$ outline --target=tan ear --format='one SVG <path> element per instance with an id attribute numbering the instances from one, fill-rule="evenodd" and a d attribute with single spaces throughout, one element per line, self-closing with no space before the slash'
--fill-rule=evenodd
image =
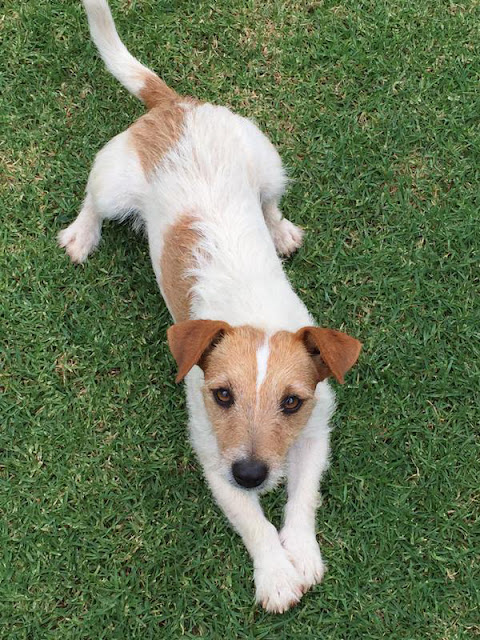
<path id="1" fill-rule="evenodd" d="M 336 330 L 314 327 L 303 327 L 295 335 L 302 339 L 307 349 L 313 358 L 319 375 L 319 381 L 323 380 L 332 374 L 342 385 L 344 382 L 344 376 L 356 362 L 360 353 L 362 346 L 361 342 L 346 334 Z"/>
<path id="2" fill-rule="evenodd" d="M 188 320 L 171 326 L 167 331 L 167 337 L 170 350 L 177 363 L 178 370 L 175 382 L 179 383 L 184 378 L 194 365 L 199 363 L 205 352 L 220 334 L 231 329 L 231 326 L 227 323 L 222 321 L 206 320 Z"/>

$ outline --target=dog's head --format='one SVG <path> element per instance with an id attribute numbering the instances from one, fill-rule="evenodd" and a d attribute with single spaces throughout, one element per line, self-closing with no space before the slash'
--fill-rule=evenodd
<path id="1" fill-rule="evenodd" d="M 203 395 L 205 407 L 214 431 L 226 474 L 232 482 L 244 488 L 269 489 L 281 475 L 288 449 L 305 426 L 315 406 L 315 390 L 318 383 L 331 375 L 343 384 L 343 375 L 356 363 L 362 343 L 342 332 L 316 327 L 305 327 L 295 333 L 284 331 L 269 334 L 249 326 L 233 327 L 224 322 L 208 320 L 189 320 L 172 326 L 168 331 L 169 346 L 178 366 L 177 382 L 181 381 L 195 364 L 200 366 L 204 373 Z"/>

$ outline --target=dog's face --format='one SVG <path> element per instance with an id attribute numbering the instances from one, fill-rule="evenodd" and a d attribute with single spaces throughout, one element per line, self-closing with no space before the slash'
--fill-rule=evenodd
<path id="1" fill-rule="evenodd" d="M 310 417 L 314 404 L 314 392 L 318 380 L 314 364 L 302 342 L 291 333 L 279 332 L 269 337 L 262 332 L 250 327 L 240 327 L 225 333 L 221 340 L 206 357 L 204 363 L 205 385 L 203 391 L 205 405 L 230 477 L 240 485 L 249 488 L 262 485 L 267 479 L 271 485 L 280 474 L 288 449 Z"/>
<path id="2" fill-rule="evenodd" d="M 196 363 L 203 369 L 205 381 L 203 392 L 205 407 L 215 434 L 225 473 L 232 483 L 248 489 L 267 489 L 274 485 L 282 474 L 288 450 L 308 421 L 315 405 L 315 390 L 317 383 L 333 373 L 341 382 L 345 372 L 355 363 L 360 350 L 360 343 L 346 334 L 326 329 L 308 327 L 295 333 L 281 331 L 268 335 L 262 331 L 248 326 L 234 327 L 219 321 L 195 320 L 177 324 L 170 328 L 168 334 L 170 347 L 179 367 L 178 382 Z"/>

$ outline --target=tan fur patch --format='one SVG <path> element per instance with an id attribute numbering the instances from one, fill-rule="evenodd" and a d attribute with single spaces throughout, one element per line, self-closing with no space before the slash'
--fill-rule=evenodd
<path id="1" fill-rule="evenodd" d="M 140 98 L 149 110 L 159 105 L 178 100 L 181 97 L 160 78 L 155 73 L 150 73 L 144 75 L 144 85 L 140 92 Z"/>
<path id="2" fill-rule="evenodd" d="M 232 456 L 253 457 L 263 461 L 273 467 L 281 465 L 289 448 L 307 422 L 314 406 L 314 393 L 318 378 L 315 367 L 302 342 L 295 334 L 285 331 L 274 334 L 269 341 L 269 356 L 266 374 L 262 384 L 257 391 L 257 351 L 265 339 L 264 332 L 248 327 L 238 327 L 227 333 L 206 359 L 204 397 L 206 407 L 214 428 L 220 449 L 227 457 Z M 229 388 L 235 399 L 234 405 L 226 409 L 218 405 L 214 400 L 213 391 L 219 388 Z M 303 404 L 297 413 L 287 415 L 282 412 L 281 403 L 287 395 L 296 395 L 303 400 Z"/>
<path id="3" fill-rule="evenodd" d="M 193 216 L 184 215 L 177 223 L 170 226 L 165 235 L 163 252 L 161 258 L 161 289 L 175 322 L 182 322 L 190 318 L 191 302 L 191 289 L 194 283 L 194 278 L 187 273 L 195 265 L 193 251 L 199 240 L 199 234 L 191 227 L 195 220 Z"/>
<path id="4" fill-rule="evenodd" d="M 259 419 L 260 427 L 258 431 L 256 446 L 257 457 L 271 464 L 283 460 L 289 448 L 306 424 L 314 407 L 314 393 L 318 379 L 315 367 L 302 342 L 292 333 L 285 331 L 279 331 L 270 338 L 270 353 L 266 376 L 259 393 Z M 280 411 L 280 403 L 288 394 L 300 397 L 303 401 L 301 408 L 295 413 L 287 415 Z"/>
<path id="5" fill-rule="evenodd" d="M 139 157 L 143 169 L 146 174 L 151 173 L 164 156 L 174 145 L 178 140 L 182 131 L 185 114 L 185 109 L 175 99 L 158 104 L 129 127 L 130 139 Z"/>
<path id="6" fill-rule="evenodd" d="M 248 445 L 251 451 L 252 445 L 250 435 L 253 435 L 255 420 L 256 392 L 256 373 L 257 369 L 256 352 L 264 340 L 264 332 L 248 326 L 243 326 L 232 329 L 213 350 L 211 354 L 206 360 L 204 368 L 205 376 L 204 398 L 206 407 L 215 430 L 219 447 L 223 452 Z M 212 392 L 219 388 L 230 388 L 235 398 L 235 403 L 231 408 L 225 409 L 216 404 Z"/>
<path id="7" fill-rule="evenodd" d="M 202 103 L 194 98 L 180 96 L 154 73 L 144 75 L 144 86 L 140 92 L 140 97 L 147 107 L 149 111 L 129 127 L 130 139 L 139 157 L 143 169 L 147 175 L 154 169 L 165 155 L 179 139 L 182 132 L 186 110 Z"/>

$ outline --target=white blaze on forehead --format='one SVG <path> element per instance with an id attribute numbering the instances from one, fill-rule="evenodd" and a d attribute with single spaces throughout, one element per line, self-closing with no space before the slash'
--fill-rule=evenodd
<path id="1" fill-rule="evenodd" d="M 266 336 L 262 345 L 256 350 L 257 371 L 256 388 L 258 392 L 266 376 L 267 370 L 268 361 L 270 352 L 269 343 L 269 338 L 270 337 Z"/>

